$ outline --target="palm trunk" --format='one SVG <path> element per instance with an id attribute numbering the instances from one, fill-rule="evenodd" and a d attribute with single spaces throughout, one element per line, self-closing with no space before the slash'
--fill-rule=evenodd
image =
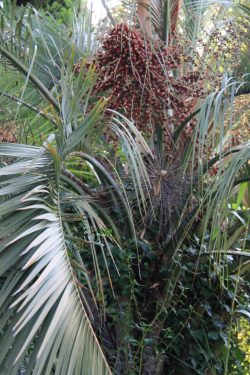
<path id="1" fill-rule="evenodd" d="M 168 28 L 169 42 L 172 40 L 176 31 L 178 18 L 179 14 L 183 1 L 184 0 L 166 0 L 169 2 L 165 4 L 162 0 L 161 5 L 162 16 L 164 17 L 165 7 L 169 7 L 169 15 Z M 152 27 L 150 18 L 150 9 L 152 0 L 134 0 L 137 7 L 137 13 L 139 20 L 141 29 L 149 36 L 152 37 Z"/>
<path id="2" fill-rule="evenodd" d="M 183 1 L 181 0 L 172 0 L 171 8 L 170 21 L 171 26 L 170 33 L 170 39 L 172 39 L 176 31 L 178 18 L 179 14 Z"/>
<path id="3" fill-rule="evenodd" d="M 137 6 L 137 13 L 139 20 L 141 29 L 149 36 L 152 36 L 152 29 L 150 19 L 150 10 L 151 0 L 135 0 L 135 2 Z"/>

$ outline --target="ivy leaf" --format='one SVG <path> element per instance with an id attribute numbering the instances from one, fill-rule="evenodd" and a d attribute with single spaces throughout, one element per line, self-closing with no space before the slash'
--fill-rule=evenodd
<path id="1" fill-rule="evenodd" d="M 214 331 L 210 331 L 212 332 L 208 332 L 208 337 L 213 340 L 217 341 L 219 337 L 219 336 L 218 332 Z"/>

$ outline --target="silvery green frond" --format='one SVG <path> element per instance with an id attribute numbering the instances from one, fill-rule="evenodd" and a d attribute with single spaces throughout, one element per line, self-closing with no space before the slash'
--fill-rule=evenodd
<path id="1" fill-rule="evenodd" d="M 1 340 L 0 367 L 0 373 L 6 375 L 15 375 L 22 364 L 26 367 L 25 374 L 94 374 L 98 375 L 111 374 L 110 370 L 92 327 L 85 303 L 76 280 L 76 276 L 72 267 L 62 219 L 60 186 L 56 182 L 54 161 L 52 155 L 44 149 L 32 146 L 5 144 L 0 144 L 0 157 L 10 157 L 18 159 L 11 164 L 1 167 L 0 172 L 0 274 L 2 282 L 0 293 Z M 85 216 L 102 224 L 91 207 L 82 202 L 82 211 Z"/>

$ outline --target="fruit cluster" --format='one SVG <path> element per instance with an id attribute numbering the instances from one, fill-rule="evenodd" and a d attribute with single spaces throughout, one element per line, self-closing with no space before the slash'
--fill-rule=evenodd
<path id="1" fill-rule="evenodd" d="M 5 127 L 1 127 L 0 130 L 0 144 L 1 142 L 16 143 L 17 141 L 17 139 L 15 135 L 16 131 L 16 127 L 11 124 L 9 126 Z"/>
<path id="2" fill-rule="evenodd" d="M 163 132 L 166 152 L 172 153 L 172 134 L 181 123 L 191 114 L 198 99 L 206 95 L 204 88 L 204 73 L 199 71 L 194 59 L 185 52 L 183 46 L 179 42 L 168 48 L 159 41 L 151 41 L 140 31 L 123 23 L 114 27 L 104 38 L 102 47 L 93 61 L 97 68 L 98 78 L 95 90 L 96 95 L 107 95 L 109 99 L 109 108 L 120 111 L 133 120 L 139 130 L 146 134 L 153 135 L 157 126 L 161 125 Z M 184 143 L 186 137 L 190 136 L 194 124 L 190 122 L 186 128 L 180 141 Z M 179 73 L 183 65 L 191 67 L 184 73 Z M 80 68 L 80 64 L 75 67 L 76 74 Z"/>
<path id="3" fill-rule="evenodd" d="M 226 14 L 224 18 L 220 18 L 219 23 L 216 19 L 216 15 L 211 18 L 214 25 L 211 31 L 203 30 L 203 38 L 207 42 L 203 45 L 204 51 L 208 57 L 208 62 L 213 70 L 217 70 L 221 68 L 226 71 L 233 71 L 239 73 L 240 76 L 246 72 L 241 71 L 241 59 L 242 51 L 246 53 L 249 46 L 249 40 L 250 26 L 249 19 L 241 17 L 228 18 Z M 203 40 L 199 40 L 201 46 Z"/>

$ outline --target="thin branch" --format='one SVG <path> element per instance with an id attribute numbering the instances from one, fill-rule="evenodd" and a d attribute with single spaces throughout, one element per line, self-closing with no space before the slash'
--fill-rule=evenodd
<path id="1" fill-rule="evenodd" d="M 190 121 L 190 120 L 198 114 L 201 110 L 201 108 L 198 109 L 185 119 L 176 130 L 174 133 L 173 138 L 173 142 L 176 142 L 178 139 L 182 131 L 185 127 Z"/>
<path id="2" fill-rule="evenodd" d="M 216 253 L 228 255 L 232 255 L 245 256 L 250 257 L 250 251 L 248 252 L 244 251 L 230 250 L 224 250 L 220 249 L 222 250 L 212 251 L 212 253 Z M 211 254 L 211 252 L 202 252 L 204 253 L 199 253 L 199 256 L 210 256 Z"/>
<path id="3" fill-rule="evenodd" d="M 221 154 L 219 154 L 207 162 L 208 163 L 203 164 L 203 168 L 202 169 L 204 175 L 214 164 L 227 156 L 232 155 L 230 154 L 236 153 L 240 151 L 240 149 L 233 149 Z"/>
<path id="4" fill-rule="evenodd" d="M 29 71 L 25 65 L 14 55 L 6 49 L 3 47 L 1 47 L 0 52 L 3 56 L 9 60 L 18 70 L 26 76 L 29 76 L 29 80 L 34 84 L 38 91 L 40 91 L 43 96 L 51 103 L 56 110 L 56 111 L 60 113 L 60 109 L 59 104 L 51 94 L 50 92 L 45 86 L 34 74 L 30 72 L 29 74 Z"/>
<path id="5" fill-rule="evenodd" d="M 107 5 L 105 0 L 101 0 L 104 8 L 105 8 L 107 15 L 114 27 L 116 24 L 116 23 L 113 17 L 111 12 L 110 11 L 108 6 Z"/>
<path id="6" fill-rule="evenodd" d="M 55 128 L 56 128 L 56 123 L 54 119 L 53 119 L 51 114 L 51 117 L 47 116 L 44 112 L 40 110 L 26 102 L 22 100 L 17 97 L 11 95 L 5 92 L 0 91 L 0 95 L 1 95 L 10 99 L 16 102 L 21 104 L 29 109 L 30 109 L 36 113 L 52 123 Z"/>
<path id="7" fill-rule="evenodd" d="M 249 182 L 250 182 L 250 177 L 246 177 L 241 179 L 235 180 L 234 185 L 235 186 L 236 186 L 242 183 Z"/>
<path id="8" fill-rule="evenodd" d="M 75 175 L 65 168 L 62 168 L 61 173 L 72 181 L 77 185 L 86 193 L 89 195 L 93 194 L 91 192 L 91 191 L 87 185 L 78 178 Z"/>

